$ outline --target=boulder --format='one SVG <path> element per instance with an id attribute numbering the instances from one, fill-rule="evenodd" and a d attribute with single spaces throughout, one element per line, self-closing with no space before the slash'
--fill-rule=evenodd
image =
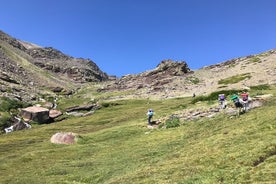
<path id="1" fill-rule="evenodd" d="M 62 115 L 63 113 L 62 112 L 57 110 L 51 109 L 49 112 L 49 117 L 53 119 L 54 119 Z"/>
<path id="2" fill-rule="evenodd" d="M 39 123 L 48 123 L 50 119 L 49 114 L 49 110 L 45 108 L 42 107 L 32 106 L 33 107 L 29 107 L 21 110 L 21 114 L 22 118 L 26 121 L 28 121 L 32 120 Z"/>
<path id="3" fill-rule="evenodd" d="M 71 132 L 63 133 L 60 132 L 55 134 L 51 137 L 50 141 L 55 144 L 72 144 L 76 142 L 77 140 L 77 136 L 76 134 Z"/>
<path id="4" fill-rule="evenodd" d="M 66 109 L 66 112 L 71 112 L 76 111 L 87 110 L 85 111 L 96 110 L 100 108 L 101 107 L 97 104 L 90 104 L 88 105 L 78 106 L 74 106 Z"/>

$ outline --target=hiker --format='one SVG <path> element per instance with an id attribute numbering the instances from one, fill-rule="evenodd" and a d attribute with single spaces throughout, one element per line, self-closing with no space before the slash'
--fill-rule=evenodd
<path id="1" fill-rule="evenodd" d="M 193 98 L 197 97 L 196 96 L 194 92 L 193 94 Z"/>
<path id="2" fill-rule="evenodd" d="M 154 112 L 152 109 L 149 109 L 147 113 L 148 117 L 148 125 L 152 126 L 152 124 L 151 120 L 153 116 Z"/>
<path id="3" fill-rule="evenodd" d="M 226 107 L 226 103 L 225 94 L 219 94 L 219 97 L 218 98 L 221 109 L 225 109 Z"/>
<path id="4" fill-rule="evenodd" d="M 242 107 L 243 109 L 243 104 L 241 102 L 241 100 L 240 100 L 238 95 L 234 94 L 233 96 L 232 94 L 231 100 L 233 101 L 236 108 L 239 108 L 239 114 L 240 114 Z"/>
<path id="5" fill-rule="evenodd" d="M 244 92 L 244 93 L 241 94 L 241 101 L 243 104 L 245 113 L 247 110 L 248 112 L 249 104 L 249 94 Z"/>

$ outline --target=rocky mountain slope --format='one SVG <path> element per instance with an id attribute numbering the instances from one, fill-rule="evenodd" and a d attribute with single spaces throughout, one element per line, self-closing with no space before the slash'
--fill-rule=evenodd
<path id="1" fill-rule="evenodd" d="M 1 67 L 0 74 L 0 92 L 22 99 L 34 98 L 39 93 L 44 93 L 41 91 L 50 91 L 57 88 L 60 90 L 70 91 L 72 89 L 79 87 L 81 83 L 106 81 L 109 77 L 107 74 L 100 70 L 98 66 L 92 61 L 88 59 L 76 58 L 71 57 L 53 48 L 49 47 L 44 48 L 34 44 L 15 39 L 1 31 L 0 32 L 0 63 Z"/>
<path id="2" fill-rule="evenodd" d="M 276 50 L 274 49 L 263 53 L 234 59 L 192 71 L 185 61 L 164 60 L 153 69 L 137 74 L 126 75 L 121 78 L 112 78 L 102 71 L 99 68 L 94 62 L 88 59 L 74 58 L 63 53 L 53 48 L 49 47 L 44 48 L 34 44 L 15 39 L 0 31 L 0 63 L 1 67 L 0 74 L 0 90 L 2 95 L 9 95 L 20 99 L 29 100 L 36 97 L 40 94 L 47 93 L 53 91 L 64 91 L 69 93 L 74 90 L 85 84 L 92 82 L 98 82 L 98 92 L 111 92 L 118 91 L 123 93 L 117 98 L 166 98 L 183 96 L 202 95 L 210 93 L 214 91 L 234 89 L 246 89 L 252 86 L 262 84 L 276 84 Z"/>
<path id="3" fill-rule="evenodd" d="M 170 60 L 163 61 L 154 69 L 135 75 L 127 75 L 113 82 L 109 82 L 103 85 L 99 91 L 128 91 L 133 90 L 133 92 L 128 95 L 118 97 L 121 98 L 165 98 L 185 96 L 191 96 L 195 93 L 197 95 L 204 95 L 215 91 L 235 89 L 241 90 L 250 88 L 250 86 L 254 86 L 262 84 L 276 84 L 276 50 L 274 49 L 269 51 L 262 53 L 245 57 L 242 57 L 230 60 L 193 71 L 190 69 L 185 61 L 178 62 Z"/>

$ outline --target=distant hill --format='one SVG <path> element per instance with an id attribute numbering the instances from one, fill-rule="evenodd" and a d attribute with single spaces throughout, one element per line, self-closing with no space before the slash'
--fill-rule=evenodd
<path id="1" fill-rule="evenodd" d="M 66 91 L 77 88 L 80 84 L 90 82 L 99 82 L 108 80 L 109 76 L 99 69 L 99 68 L 94 62 L 89 59 L 76 58 L 66 55 L 59 51 L 51 47 L 46 47 L 44 48 L 37 45 L 16 39 L 1 31 L 0 32 L 0 63 L 1 67 L 0 74 L 0 91 L 9 95 L 17 97 L 17 98 L 26 99 L 34 97 L 39 93 L 44 93 L 40 90 L 47 91 L 51 91 L 51 89 L 59 88 Z"/>

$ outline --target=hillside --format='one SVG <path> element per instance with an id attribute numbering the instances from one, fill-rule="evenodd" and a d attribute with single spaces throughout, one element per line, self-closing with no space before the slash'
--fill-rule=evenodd
<path id="1" fill-rule="evenodd" d="M 156 112 L 154 119 L 161 119 L 182 111 L 208 107 L 216 105 L 216 101 L 191 104 L 192 98 L 174 98 L 162 100 L 132 99 L 127 100 L 105 101 L 100 93 L 93 93 L 94 98 L 101 99 L 102 108 L 98 110 L 91 116 L 70 118 L 61 122 L 45 125 L 33 125 L 33 129 L 1 135 L 0 144 L 0 183 L 21 183 L 83 183 L 87 184 L 96 183 L 203 183 L 211 184 L 216 183 L 275 183 L 276 143 L 275 124 L 276 90 L 275 86 L 268 90 L 251 90 L 252 97 L 258 94 L 273 94 L 273 98 L 266 100 L 263 106 L 252 110 L 238 117 L 222 113 L 211 118 L 202 118 L 189 121 L 181 121 L 179 127 L 171 128 L 151 129 L 147 128 L 146 112 L 148 108 L 153 108 Z M 57 145 L 50 142 L 51 136 L 58 132 L 73 132 L 79 134 L 77 143 L 70 145 Z M 78 103 L 85 103 L 89 89 L 78 93 L 71 98 L 61 99 L 61 107 L 69 106 L 72 100 L 79 99 Z"/>
<path id="2" fill-rule="evenodd" d="M 16 118 L 21 116 L 20 111 L 27 106 L 39 106 L 61 112 L 60 116 L 45 124 L 32 120 L 21 120 L 30 123 L 31 128 L 9 133 L 0 132 L 0 184 L 22 184 L 37 183 L 42 184 L 73 183 L 92 184 L 104 183 L 108 184 L 135 183 L 160 183 L 164 184 L 177 183 L 204 183 L 208 184 L 221 183 L 275 183 L 276 149 L 276 72 L 276 49 L 259 54 L 230 60 L 193 71 L 185 61 L 164 60 L 153 69 L 137 74 L 132 74 L 118 78 L 112 78 L 100 70 L 94 62 L 88 59 L 73 58 L 51 47 L 43 47 L 13 38 L 0 31 L 0 125 L 1 129 L 14 125 Z M 252 99 L 249 111 L 245 113 L 239 113 L 230 99 L 232 95 L 246 90 Z M 72 144 L 58 144 L 51 142 L 53 135 L 67 133 L 77 136 Z M 225 93 L 228 103 L 226 109 L 220 109 L 217 100 L 218 94 Z M 147 111 L 151 107 L 155 112 L 153 119 L 159 125 L 147 126 Z M 197 97 L 192 97 L 194 92 Z"/>
<path id="3" fill-rule="evenodd" d="M 65 91 L 75 90 L 77 88 L 83 83 L 94 82 L 98 82 L 107 80 L 109 76 L 106 73 L 102 72 L 94 62 L 88 59 L 74 58 L 64 54 L 56 49 L 49 47 L 44 48 L 37 45 L 16 39 L 0 31 L 0 63 L 1 67 L 0 74 L 0 89 L 2 93 L 6 93 L 6 95 L 19 98 L 29 102 L 33 98 L 39 98 L 39 94 L 48 93 L 57 87 L 61 88 Z"/>
<path id="4" fill-rule="evenodd" d="M 116 81 L 101 85 L 100 91 L 128 91 L 132 90 L 136 92 L 130 93 L 131 94 L 123 97 L 128 98 L 133 98 L 137 97 L 146 98 L 156 98 L 161 99 L 175 97 L 183 97 L 192 96 L 193 94 L 200 95 L 208 94 L 212 92 L 220 90 L 243 89 L 248 89 L 252 86 L 263 84 L 276 84 L 276 49 L 254 55 L 233 59 L 217 64 L 205 67 L 194 71 L 190 69 L 185 61 L 178 62 L 170 60 L 164 60 L 154 69 L 138 74 L 124 76 Z"/>

